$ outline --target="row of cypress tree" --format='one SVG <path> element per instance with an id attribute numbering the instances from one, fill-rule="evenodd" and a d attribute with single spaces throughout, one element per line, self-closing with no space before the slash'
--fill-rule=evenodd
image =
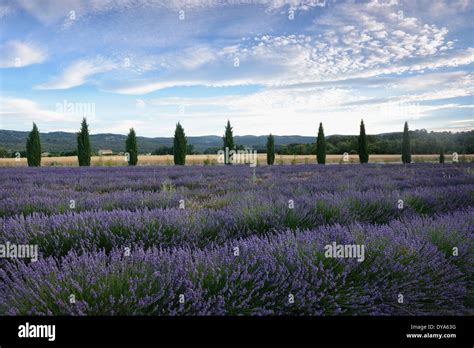
<path id="1" fill-rule="evenodd" d="M 80 130 L 77 134 L 77 151 L 78 161 L 80 166 L 90 166 L 92 153 L 88 125 L 85 117 L 82 121 Z M 33 128 L 28 137 L 26 145 L 27 157 L 28 166 L 41 166 L 41 148 L 40 135 L 36 124 L 33 122 Z M 175 129 L 173 145 L 174 157 L 174 163 L 177 165 L 185 165 L 186 161 L 187 141 L 184 129 L 178 121 Z M 131 128 L 125 142 L 125 148 L 129 165 L 137 165 L 138 161 L 138 147 L 135 129 Z M 363 120 L 361 120 L 358 142 L 358 151 L 360 163 L 368 163 L 369 157 L 368 141 Z M 326 164 L 326 142 L 323 125 L 320 122 L 319 126 L 316 147 L 317 152 L 316 157 L 318 164 Z M 402 144 L 402 162 L 406 164 L 411 163 L 411 154 L 408 124 L 405 121 Z M 225 129 L 225 133 L 223 137 L 223 148 L 231 150 L 235 149 L 232 126 L 228 120 Z M 269 134 L 266 145 L 267 161 L 267 165 L 273 165 L 275 161 L 275 139 L 273 135 Z M 443 149 L 440 149 L 440 163 L 444 163 L 444 156 Z M 229 164 L 229 159 L 226 155 L 224 163 Z"/>
<path id="2" fill-rule="evenodd" d="M 368 163 L 369 157 L 368 141 L 363 120 L 361 120 L 360 129 L 360 133 L 358 139 L 358 145 L 359 163 Z M 318 164 L 326 164 L 326 152 L 327 148 L 323 125 L 319 124 L 318 134 L 316 142 L 316 158 Z M 402 162 L 405 164 L 411 163 L 411 154 L 409 134 L 408 123 L 405 122 L 403 135 L 402 148 Z M 267 164 L 272 165 L 274 164 L 275 156 L 275 147 L 274 138 L 271 133 L 267 139 Z M 440 163 L 444 163 L 444 154 L 441 148 L 440 157 Z"/>
<path id="3" fill-rule="evenodd" d="M 84 117 L 82 121 L 80 130 L 77 134 L 77 153 L 79 166 L 90 166 L 92 151 L 87 121 Z M 40 135 L 36 124 L 33 122 L 33 128 L 27 139 L 26 146 L 27 162 L 29 166 L 41 166 L 41 148 Z M 133 128 L 131 128 L 126 140 L 126 149 L 129 165 L 136 165 L 138 161 L 138 150 L 136 138 L 136 134 Z"/>
<path id="4" fill-rule="evenodd" d="M 81 124 L 81 128 L 77 135 L 77 154 L 78 158 L 79 166 L 90 166 L 91 160 L 91 152 L 92 154 L 88 125 L 86 119 L 84 118 Z M 127 157 L 127 161 L 129 165 L 136 165 L 138 162 L 138 148 L 135 129 L 131 128 L 125 142 L 125 148 Z"/>

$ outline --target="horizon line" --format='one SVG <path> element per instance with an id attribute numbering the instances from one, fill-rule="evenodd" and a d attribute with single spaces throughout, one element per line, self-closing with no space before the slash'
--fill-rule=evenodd
<path id="1" fill-rule="evenodd" d="M 234 137 L 268 137 L 270 134 L 277 137 L 313 137 L 313 135 L 287 134 L 282 135 L 278 134 L 269 133 L 267 134 L 262 134 L 258 135 L 252 134 L 247 134 L 241 135 L 237 134 L 233 134 Z M 419 129 L 409 130 L 409 132 L 413 132 L 425 130 L 428 133 L 459 133 L 470 132 L 474 131 L 474 129 L 464 130 L 441 130 L 437 131 L 421 128 Z M 39 134 L 63 133 L 74 134 L 78 132 L 70 131 L 57 130 L 59 131 L 54 131 L 44 132 L 40 131 Z M 173 135 L 167 136 L 146 136 L 137 134 L 137 137 L 154 139 L 152 138 L 173 138 Z M 186 137 L 221 137 L 224 135 L 209 134 L 204 135 L 186 135 Z M 99 135 L 116 135 L 127 136 L 127 134 L 119 133 L 89 133 L 90 136 Z M 332 134 L 325 134 L 325 137 L 334 136 L 359 136 L 359 134 L 346 134 L 334 133 Z M 403 133 L 403 130 L 394 132 L 370 133 L 366 133 L 368 136 L 373 135 L 394 134 L 397 133 Z M 28 133 L 32 130 L 22 130 L 4 129 L 0 129 L 0 131 L 19 132 L 23 132 Z M 317 133 L 316 131 L 314 137 L 317 137 Z"/>

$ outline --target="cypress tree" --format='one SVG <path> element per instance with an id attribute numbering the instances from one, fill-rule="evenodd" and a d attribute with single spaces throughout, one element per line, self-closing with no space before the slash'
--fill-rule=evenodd
<path id="1" fill-rule="evenodd" d="M 408 124 L 409 123 L 405 122 L 403 135 L 402 148 L 402 163 L 407 164 L 411 163 L 411 151 L 410 144 L 409 131 Z"/>
<path id="2" fill-rule="evenodd" d="M 89 136 L 88 124 L 87 123 L 86 118 L 83 118 L 81 125 L 81 130 L 77 134 L 77 152 L 78 156 L 79 166 L 90 166 L 91 160 L 91 146 Z"/>
<path id="3" fill-rule="evenodd" d="M 132 166 L 133 166 L 137 165 L 138 161 L 138 149 L 136 135 L 134 128 L 131 128 L 127 137 L 125 147 L 126 147 L 125 151 L 129 154 L 128 160 L 128 164 Z"/>
<path id="4" fill-rule="evenodd" d="M 41 148 L 40 135 L 36 124 L 33 122 L 33 128 L 28 137 L 26 145 L 27 159 L 28 166 L 41 166 Z"/>
<path id="5" fill-rule="evenodd" d="M 229 119 L 225 128 L 225 133 L 223 139 L 223 143 L 224 151 L 229 151 L 234 150 L 235 144 L 234 146 L 233 133 L 232 128 Z M 230 160 L 230 156 L 224 156 L 225 164 L 231 164 Z"/>
<path id="6" fill-rule="evenodd" d="M 443 146 L 440 146 L 440 150 L 439 163 L 445 163 L 444 149 Z"/>
<path id="7" fill-rule="evenodd" d="M 273 165 L 275 160 L 275 146 L 274 137 L 270 132 L 270 134 L 267 138 L 266 148 L 267 152 L 267 164 L 269 165 Z"/>
<path id="8" fill-rule="evenodd" d="M 327 147 L 322 123 L 320 123 L 318 132 L 317 143 L 317 160 L 318 164 L 325 164 L 326 162 L 326 147 Z"/>
<path id="9" fill-rule="evenodd" d="M 365 130 L 365 126 L 363 120 L 361 120 L 360 129 L 360 134 L 358 139 L 359 157 L 360 163 L 368 163 L 369 159 L 368 143 L 366 134 Z"/>
<path id="10" fill-rule="evenodd" d="M 174 144 L 173 148 L 174 160 L 175 165 L 185 165 L 186 158 L 187 144 L 187 140 L 184 131 L 183 127 L 181 126 L 179 122 L 178 122 L 176 126 L 174 137 Z"/>

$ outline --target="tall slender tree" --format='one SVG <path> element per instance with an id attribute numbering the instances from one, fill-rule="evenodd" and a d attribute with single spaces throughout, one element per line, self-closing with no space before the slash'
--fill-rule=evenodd
<path id="1" fill-rule="evenodd" d="M 361 119 L 360 130 L 360 134 L 358 140 L 358 150 L 360 163 L 368 163 L 369 159 L 368 141 L 367 139 L 364 122 Z"/>
<path id="2" fill-rule="evenodd" d="M 36 124 L 33 122 L 33 127 L 31 132 L 29 134 L 26 145 L 27 159 L 28 166 L 41 166 L 41 152 L 42 154 L 41 148 L 40 135 Z"/>
<path id="3" fill-rule="evenodd" d="M 83 118 L 80 131 L 77 134 L 77 152 L 78 156 L 79 166 L 90 166 L 91 160 L 91 146 L 90 142 L 88 126 L 86 119 L 87 118 Z"/>
<path id="4" fill-rule="evenodd" d="M 187 142 L 183 127 L 181 126 L 179 122 L 178 122 L 175 130 L 173 147 L 174 161 L 175 165 L 185 165 L 186 160 Z"/>
<path id="5" fill-rule="evenodd" d="M 134 128 L 131 128 L 128 135 L 126 139 L 125 148 L 125 150 L 128 154 L 128 164 L 132 166 L 133 166 L 137 165 L 138 161 L 138 149 L 136 135 Z"/>
<path id="6" fill-rule="evenodd" d="M 409 129 L 407 121 L 406 123 L 405 121 L 403 134 L 402 149 L 402 163 L 407 164 L 411 163 L 411 150 L 409 134 Z"/>
<path id="7" fill-rule="evenodd" d="M 224 151 L 226 152 L 226 156 L 224 158 L 225 164 L 231 164 L 229 152 L 232 150 L 234 150 L 235 146 L 233 137 L 233 133 L 231 125 L 229 119 L 225 128 L 225 133 L 223 139 L 223 143 Z"/>
<path id="8" fill-rule="evenodd" d="M 275 160 L 275 147 L 274 136 L 270 133 L 268 137 L 267 138 L 266 148 L 267 152 L 267 164 L 269 165 L 273 165 Z"/>
<path id="9" fill-rule="evenodd" d="M 439 163 L 445 163 L 444 147 L 442 146 L 440 146 L 440 150 Z"/>
<path id="10" fill-rule="evenodd" d="M 326 162 L 326 152 L 327 146 L 322 123 L 320 123 L 318 132 L 316 148 L 317 148 L 317 160 L 318 164 L 325 164 Z"/>

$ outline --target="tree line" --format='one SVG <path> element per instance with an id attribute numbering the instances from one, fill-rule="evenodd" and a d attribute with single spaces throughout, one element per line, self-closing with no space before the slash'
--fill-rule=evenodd
<path id="1" fill-rule="evenodd" d="M 185 165 L 186 161 L 186 155 L 192 153 L 193 147 L 188 144 L 184 129 L 179 121 L 176 126 L 173 141 L 173 146 L 166 149 L 166 154 L 172 154 L 173 156 L 175 165 Z M 89 134 L 89 127 L 85 117 L 82 121 L 80 130 L 77 134 L 77 154 L 79 166 L 90 166 L 92 153 L 91 144 Z M 41 166 L 41 144 L 39 131 L 37 125 L 33 122 L 33 128 L 27 139 L 26 148 L 26 153 L 28 166 Z M 374 150 L 369 145 L 369 137 L 366 133 L 364 121 L 361 119 L 359 136 L 357 138 L 357 150 L 339 152 L 339 154 L 345 153 L 349 154 L 356 152 L 359 156 L 359 163 L 369 163 L 370 153 Z M 315 144 L 307 144 L 315 152 L 317 164 L 326 164 L 326 156 L 329 152 L 330 144 L 324 134 L 323 124 L 320 122 Z M 128 164 L 132 166 L 137 165 L 138 161 L 138 146 L 136 133 L 134 128 L 130 128 L 125 143 L 125 152 Z M 402 162 L 406 164 L 411 163 L 411 137 L 407 121 L 405 122 L 401 142 L 398 138 L 398 143 L 401 148 L 402 155 L 401 156 Z M 225 129 L 223 140 L 223 149 L 234 150 L 239 150 L 244 148 L 235 144 L 233 134 L 233 129 L 228 119 Z M 269 134 L 267 138 L 265 149 L 268 165 L 273 165 L 275 161 L 275 155 L 278 149 L 273 135 Z M 439 145 L 439 159 L 440 163 L 444 163 L 444 155 L 445 151 L 444 146 Z M 226 157 L 225 164 L 231 164 Z"/>
<path id="2" fill-rule="evenodd" d="M 461 154 L 467 154 L 474 153 L 474 131 L 467 131 L 455 133 L 447 132 L 430 132 L 423 129 L 419 130 L 409 131 L 411 143 L 412 154 L 438 154 L 441 147 L 445 148 L 445 153 L 450 153 L 457 152 Z M 402 132 L 391 133 L 372 135 L 367 135 L 369 152 L 376 154 L 399 154 L 401 150 L 401 144 Z M 332 135 L 326 139 L 327 145 L 327 154 L 341 154 L 346 152 L 350 154 L 358 154 L 358 135 Z M 284 145 L 276 145 L 276 151 L 282 155 L 316 155 L 317 143 L 300 144 L 302 143 L 293 143 Z M 256 148 L 260 153 L 265 153 L 265 146 L 257 146 Z"/>

